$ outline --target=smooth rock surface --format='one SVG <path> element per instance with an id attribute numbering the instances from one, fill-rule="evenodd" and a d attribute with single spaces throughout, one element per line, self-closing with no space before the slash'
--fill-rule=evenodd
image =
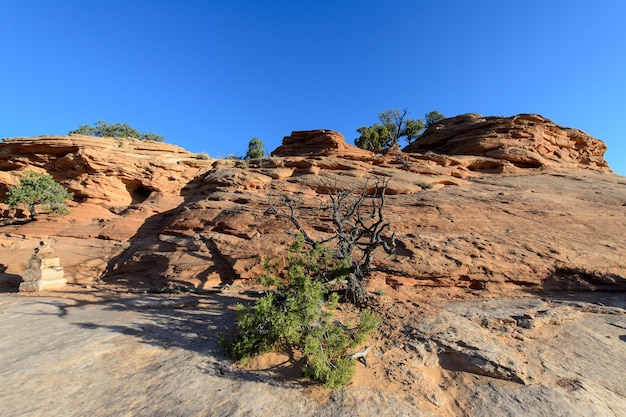
<path id="1" fill-rule="evenodd" d="M 228 297 L 211 297 L 192 301 L 197 308 L 187 309 L 188 298 L 133 297 L 110 301 L 2 296 L 0 300 L 0 331 L 5 337 L 0 338 L 0 355 L 2 362 L 0 369 L 0 401 L 3 417 L 88 415 L 93 416 L 239 416 L 290 416 L 415 415 L 422 415 L 411 405 L 379 390 L 347 389 L 321 404 L 305 396 L 303 385 L 297 381 L 273 380 L 273 372 L 247 372 L 234 368 L 218 347 L 218 335 L 233 325 L 232 300 Z"/>
<path id="2" fill-rule="evenodd" d="M 537 298 L 495 299 L 430 303 L 433 298 L 426 293 L 419 297 L 411 297 L 409 301 L 397 301 L 386 308 L 380 337 L 387 341 L 386 348 L 376 361 L 367 362 L 374 369 L 381 363 L 392 370 L 395 364 L 398 370 L 385 372 L 389 385 L 398 384 L 407 395 L 413 395 L 421 411 L 436 408 L 442 415 L 471 416 L 524 416 L 529 415 L 586 416 L 620 416 L 626 414 L 626 387 L 624 383 L 624 360 L 626 353 L 626 300 L 622 294 L 575 294 Z M 522 318 L 534 323 L 526 327 Z"/>
<path id="3" fill-rule="evenodd" d="M 0 369 L 2 415 L 6 417 L 64 415 L 118 416 L 137 415 L 164 416 L 400 416 L 512 416 L 533 415 L 618 417 L 626 414 L 626 392 L 623 376 L 626 354 L 626 303 L 620 295 L 599 294 L 594 298 L 532 298 L 428 303 L 438 298 L 431 295 L 412 295 L 409 301 L 383 296 L 378 310 L 384 315 L 380 335 L 367 343 L 374 348 L 366 359 L 367 367 L 358 362 L 354 385 L 335 391 L 315 390 L 288 369 L 294 365 L 283 361 L 261 370 L 248 370 L 233 365 L 219 348 L 218 336 L 233 327 L 233 306 L 246 300 L 236 293 L 199 296 L 106 296 L 96 293 L 63 293 L 64 298 L 2 295 L 0 301 L 0 353 L 3 365 Z M 524 383 L 511 382 L 495 372 L 489 377 L 473 358 L 486 357 L 491 364 L 524 371 Z M 517 325 L 517 318 L 526 314 L 539 321 L 532 329 Z M 479 341 L 482 334 L 489 335 L 489 340 Z"/>

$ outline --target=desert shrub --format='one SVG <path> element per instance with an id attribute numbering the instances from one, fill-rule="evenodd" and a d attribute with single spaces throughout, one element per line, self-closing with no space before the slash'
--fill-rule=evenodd
<path id="1" fill-rule="evenodd" d="M 366 336 L 378 328 L 379 319 L 367 310 L 359 315 L 359 322 L 354 328 L 343 323 L 334 315 L 339 302 L 339 295 L 329 289 L 329 283 L 345 277 L 346 272 L 343 260 L 338 260 L 321 245 L 305 251 L 303 236 L 298 236 L 288 252 L 288 264 L 284 277 L 277 277 L 275 267 L 265 263 L 270 270 L 262 279 L 267 283 L 276 284 L 276 288 L 266 293 L 252 306 L 238 305 L 236 313 L 237 336 L 231 340 L 222 339 L 222 344 L 237 360 L 246 361 L 255 355 L 281 349 L 288 352 L 296 350 L 304 355 L 303 375 L 329 387 L 343 386 L 350 382 L 355 372 L 355 363 L 346 354 L 347 350 L 355 347 L 364 341 Z"/>
<path id="2" fill-rule="evenodd" d="M 20 183 L 9 188 L 5 202 L 8 205 L 13 208 L 23 204 L 28 207 L 32 219 L 37 215 L 36 206 L 43 205 L 55 215 L 63 215 L 69 213 L 65 201 L 73 199 L 73 194 L 67 191 L 62 185 L 58 183 L 48 174 L 31 171 L 25 171 L 24 175 L 20 178 Z"/>
<path id="3" fill-rule="evenodd" d="M 196 153 L 194 156 L 195 159 L 202 160 L 209 160 L 210 158 L 209 154 L 204 152 L 200 152 L 202 153 Z"/>
<path id="4" fill-rule="evenodd" d="M 409 119 L 407 108 L 401 111 L 394 109 L 379 113 L 379 122 L 371 126 L 364 126 L 356 130 L 361 134 L 359 138 L 355 139 L 355 145 L 361 148 L 371 150 L 389 149 L 399 144 L 400 138 L 404 137 L 410 145 L 420 134 L 424 127 L 424 122 L 420 119 Z"/>
<path id="5" fill-rule="evenodd" d="M 264 148 L 265 146 L 263 141 L 256 137 L 254 137 L 249 141 L 247 153 L 243 159 L 253 159 L 264 158 L 265 154 Z"/>
<path id="6" fill-rule="evenodd" d="M 129 138 L 134 138 L 149 141 L 156 141 L 160 142 L 164 141 L 164 137 L 153 133 L 143 133 L 125 123 L 108 123 L 101 120 L 96 123 L 92 126 L 88 125 L 82 125 L 75 129 L 69 132 L 69 134 L 79 134 L 98 137 Z M 118 140 L 118 146 L 124 143 Z"/>
<path id="7" fill-rule="evenodd" d="M 445 116 L 437 111 L 438 110 L 433 110 L 425 115 L 424 120 L 424 128 L 427 129 L 442 120 L 445 119 Z"/>
<path id="8" fill-rule="evenodd" d="M 400 139 L 404 138 L 409 145 L 419 138 L 422 134 L 424 130 L 444 119 L 444 115 L 435 110 L 426 114 L 423 119 L 414 119 L 408 118 L 408 109 L 401 110 L 393 109 L 378 114 L 379 121 L 373 125 L 360 127 L 356 131 L 361 135 L 355 141 L 355 145 L 361 148 L 376 151 L 376 150 L 389 149 L 399 146 Z"/>

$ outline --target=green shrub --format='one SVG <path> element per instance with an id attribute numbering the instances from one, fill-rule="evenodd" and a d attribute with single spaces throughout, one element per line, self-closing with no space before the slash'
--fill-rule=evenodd
<path id="1" fill-rule="evenodd" d="M 363 149 L 374 150 L 389 149 L 399 145 L 400 138 L 404 138 L 409 145 L 420 137 L 425 129 L 427 129 L 441 120 L 445 119 L 444 115 L 435 110 L 426 114 L 423 119 L 412 119 L 408 118 L 408 110 L 404 108 L 401 112 L 397 109 L 392 109 L 378 114 L 379 122 L 369 126 L 364 126 L 356 130 L 361 135 L 355 141 L 355 145 Z"/>
<path id="2" fill-rule="evenodd" d="M 265 146 L 263 141 L 256 137 L 254 137 L 249 141 L 247 153 L 243 159 L 255 159 L 264 158 L 265 154 L 264 148 Z"/>
<path id="3" fill-rule="evenodd" d="M 330 291 L 326 282 L 331 278 L 335 281 L 345 275 L 344 262 L 336 262 L 330 252 L 319 246 L 309 251 L 304 250 L 303 240 L 300 235 L 295 241 L 288 254 L 288 264 L 285 278 L 279 278 L 271 268 L 264 281 L 279 284 L 274 291 L 269 291 L 251 307 L 239 305 L 236 311 L 237 337 L 231 340 L 222 339 L 222 345 L 238 360 L 245 362 L 255 355 L 281 349 L 288 351 L 297 350 L 304 354 L 305 363 L 303 369 L 303 375 L 329 387 L 343 386 L 350 382 L 355 372 L 355 362 L 346 356 L 346 352 L 364 341 L 366 336 L 378 328 L 379 319 L 368 311 L 363 311 L 360 315 L 358 324 L 354 327 L 343 324 L 334 315 L 339 302 L 339 294 Z"/>
<path id="4" fill-rule="evenodd" d="M 371 126 L 363 126 L 356 131 L 361 134 L 359 138 L 355 139 L 355 145 L 361 148 L 371 150 L 389 149 L 395 146 L 399 145 L 400 138 L 404 137 L 410 145 L 420 134 L 424 127 L 424 122 L 420 119 L 411 119 L 407 118 L 408 112 L 407 108 L 401 111 L 394 109 L 382 112 L 378 115 L 380 123 L 376 123 Z"/>
<path id="5" fill-rule="evenodd" d="M 140 132 L 131 126 L 125 123 L 116 123 L 110 124 L 101 120 L 96 123 L 92 126 L 88 125 L 82 125 L 75 129 L 69 132 L 69 134 L 79 134 L 98 137 L 129 138 L 135 138 L 141 140 L 152 141 L 156 141 L 160 142 L 164 141 L 164 137 L 153 133 L 144 133 Z M 120 141 L 118 141 L 118 146 L 122 146 Z"/>
<path id="6" fill-rule="evenodd" d="M 427 129 L 429 128 L 440 121 L 445 119 L 445 116 L 437 111 L 438 110 L 433 110 L 425 115 L 424 120 L 424 128 Z"/>
<path id="7" fill-rule="evenodd" d="M 55 215 L 63 215 L 69 213 L 65 201 L 73 199 L 73 194 L 67 191 L 62 185 L 58 183 L 48 174 L 31 171 L 25 171 L 18 185 L 11 186 L 8 191 L 5 203 L 13 208 L 23 204 L 28 207 L 32 219 L 37 215 L 36 206 L 43 205 Z"/>

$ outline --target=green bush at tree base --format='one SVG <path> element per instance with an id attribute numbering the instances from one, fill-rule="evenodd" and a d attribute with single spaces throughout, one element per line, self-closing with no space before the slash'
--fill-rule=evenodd
<path id="1" fill-rule="evenodd" d="M 281 280 L 271 272 L 263 279 L 267 283 L 275 283 L 281 281 L 275 290 L 269 291 L 252 306 L 248 307 L 239 304 L 236 311 L 237 337 L 231 340 L 222 339 L 222 346 L 238 360 L 247 362 L 252 356 L 282 349 L 289 351 L 297 350 L 303 354 L 305 361 L 303 368 L 303 375 L 330 388 L 344 386 L 352 380 L 355 370 L 355 362 L 346 355 L 347 351 L 363 342 L 367 336 L 378 328 L 379 320 L 374 314 L 366 310 L 360 314 L 359 322 L 354 328 L 337 320 L 335 313 L 339 300 L 338 292 L 330 292 L 327 284 L 319 278 L 340 275 L 345 268 L 341 262 L 334 263 L 329 251 L 320 246 L 309 251 L 304 251 L 301 235 L 293 244 L 288 255 L 288 265 L 285 279 Z"/>

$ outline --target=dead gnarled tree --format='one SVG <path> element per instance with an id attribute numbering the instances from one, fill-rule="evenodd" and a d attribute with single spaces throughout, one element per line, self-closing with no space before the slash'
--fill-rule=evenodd
<path id="1" fill-rule="evenodd" d="M 313 239 L 301 223 L 301 218 L 298 213 L 301 201 L 285 194 L 275 197 L 270 193 L 268 214 L 289 220 L 303 237 L 305 243 L 315 248 L 333 241 L 337 242 L 332 254 L 339 259 L 347 261 L 349 269 L 346 296 L 348 300 L 355 304 L 360 305 L 367 303 L 368 299 L 364 286 L 371 272 L 374 253 L 379 246 L 387 253 L 392 254 L 395 250 L 395 233 L 388 237 L 383 236 L 390 231 L 390 223 L 383 217 L 389 180 L 377 178 L 373 180 L 368 180 L 363 186 L 340 190 L 337 185 L 326 187 L 327 194 L 319 209 L 331 215 L 333 232 L 317 240 Z"/>

